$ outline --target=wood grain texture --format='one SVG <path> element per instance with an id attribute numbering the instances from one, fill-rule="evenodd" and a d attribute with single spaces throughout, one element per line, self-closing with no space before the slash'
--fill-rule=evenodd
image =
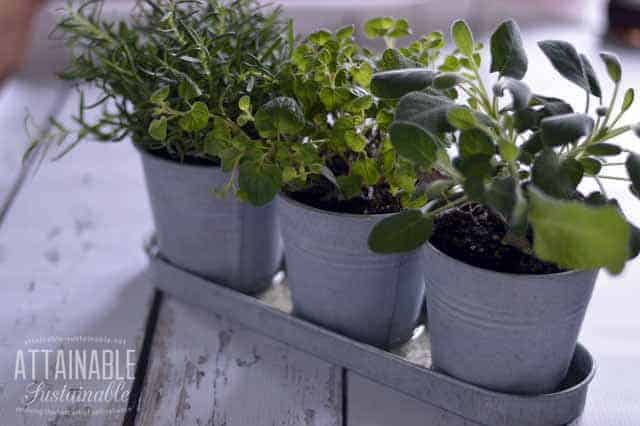
<path id="1" fill-rule="evenodd" d="M 431 426 L 481 426 L 477 423 L 467 420 L 457 415 L 420 401 L 372 381 L 357 374 L 348 372 L 346 376 L 347 401 L 347 414 L 346 425 L 353 426 L 387 426 L 391 425 L 414 426 L 423 426 L 427 424 Z"/>
<path id="2" fill-rule="evenodd" d="M 63 403 L 55 405 L 56 413 L 49 415 L 17 413 L 16 409 L 24 406 L 25 381 L 14 381 L 14 368 L 17 350 L 42 347 L 24 342 L 30 338 L 81 336 L 104 336 L 125 340 L 125 348 L 138 351 L 153 290 L 145 274 L 147 260 L 142 248 L 143 239 L 153 228 L 137 151 L 129 143 L 107 146 L 89 143 L 54 165 L 46 161 L 36 175 L 29 178 L 12 206 L 0 231 L 0 282 L 2 286 L 2 309 L 0 315 L 0 425 L 116 425 L 122 423 L 122 413 L 98 414 L 98 410 L 123 406 Z M 69 116 L 79 101 L 75 94 L 60 109 L 63 116 Z M 77 345 L 62 343 L 46 346 L 53 349 L 96 348 L 93 344 Z M 47 380 L 40 371 L 36 380 L 58 389 L 64 382 Z M 105 384 L 96 380 L 83 383 L 88 388 Z M 74 416 L 72 410 L 85 410 L 87 416 Z M 12 89 L 19 98 L 18 85 Z"/>
<path id="3" fill-rule="evenodd" d="M 310 355 L 295 350 L 233 323 L 222 317 L 188 305 L 166 296 L 161 307 L 152 349 L 150 363 L 139 408 L 137 424 L 153 426 L 176 425 L 251 426 L 281 425 L 288 426 L 342 426 L 342 370 Z"/>

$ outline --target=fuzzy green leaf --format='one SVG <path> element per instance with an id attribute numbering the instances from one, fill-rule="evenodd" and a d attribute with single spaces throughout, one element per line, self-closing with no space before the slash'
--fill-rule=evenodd
<path id="1" fill-rule="evenodd" d="M 473 113 L 470 109 L 466 107 L 457 106 L 448 110 L 447 115 L 447 119 L 449 123 L 454 127 L 460 130 L 469 130 L 474 129 L 477 125 L 476 119 Z"/>
<path id="2" fill-rule="evenodd" d="M 514 21 L 510 20 L 501 24 L 493 34 L 491 38 L 491 49 L 492 61 L 490 71 L 499 73 L 500 77 L 510 77 L 520 80 L 525 76 L 528 68 L 528 61 L 525 49 L 524 49 L 518 25 Z"/>
<path id="3" fill-rule="evenodd" d="M 385 219 L 375 225 L 369 237 L 368 244 L 370 249 L 374 252 L 385 254 L 408 252 L 415 250 L 422 246 L 431 237 L 433 226 L 433 219 L 430 217 L 426 217 L 418 210 L 408 210 Z"/>
<path id="4" fill-rule="evenodd" d="M 433 87 L 439 90 L 444 90 L 452 88 L 467 80 L 462 75 L 458 73 L 448 72 L 438 74 L 433 81 Z"/>
<path id="5" fill-rule="evenodd" d="M 551 148 L 545 148 L 536 158 L 532 170 L 532 180 L 535 185 L 547 194 L 556 198 L 569 199 L 575 194 L 575 191 L 583 176 L 584 170 L 581 164 L 575 160 L 569 159 L 562 161 L 558 155 Z"/>
<path id="6" fill-rule="evenodd" d="M 583 54 L 579 55 L 583 68 L 589 87 L 589 92 L 595 96 L 600 98 L 602 97 L 602 93 L 598 78 L 588 58 Z"/>
<path id="7" fill-rule="evenodd" d="M 461 157 L 469 157 L 476 154 L 482 154 L 488 156 L 493 156 L 496 152 L 495 146 L 491 138 L 482 131 L 477 129 L 474 129 L 461 132 L 459 143 L 459 149 Z"/>
<path id="8" fill-rule="evenodd" d="M 602 163 L 598 160 L 594 158 L 589 157 L 585 157 L 580 159 L 579 161 L 582 166 L 586 175 L 595 176 L 600 172 L 602 168 Z"/>
<path id="9" fill-rule="evenodd" d="M 403 96 L 397 106 L 395 120 L 412 123 L 417 125 L 426 131 L 435 134 L 449 132 L 455 130 L 450 124 L 447 117 L 448 111 L 456 105 L 447 98 L 430 95 L 420 92 L 413 92 Z"/>
<path id="10" fill-rule="evenodd" d="M 530 204 L 529 219 L 534 231 L 534 249 L 536 256 L 542 260 L 554 263 L 566 269 L 586 270 L 604 267 L 614 274 L 621 273 L 629 256 L 630 226 L 616 207 L 610 205 L 599 207 L 590 206 L 579 202 L 554 200 L 532 188 L 530 192 Z"/>
<path id="11" fill-rule="evenodd" d="M 620 146 L 608 143 L 599 143 L 594 145 L 591 145 L 584 151 L 588 154 L 601 157 L 604 156 L 616 156 L 622 153 L 622 149 Z"/>
<path id="12" fill-rule="evenodd" d="M 435 72 L 426 69 L 418 68 L 405 69 L 388 71 L 375 74 L 371 82 L 371 89 L 373 94 L 381 98 L 390 99 L 398 99 L 411 92 L 423 90 L 431 85 L 435 77 Z"/>
<path id="13" fill-rule="evenodd" d="M 541 136 L 544 143 L 549 146 L 559 146 L 577 142 L 581 138 L 590 135 L 594 126 L 594 122 L 592 118 L 584 114 L 578 113 L 564 114 L 545 118 L 540 122 L 541 132 Z"/>
<path id="14" fill-rule="evenodd" d="M 468 25 L 464 20 L 459 20 L 454 22 L 451 28 L 452 39 L 453 39 L 459 51 L 468 57 L 472 56 L 474 52 L 475 42 L 471 31 Z"/>
<path id="15" fill-rule="evenodd" d="M 568 42 L 556 40 L 547 40 L 538 43 L 539 47 L 551 62 L 555 69 L 564 77 L 585 90 L 591 91 L 590 86 L 583 68 L 583 63 L 575 48 Z"/>
<path id="16" fill-rule="evenodd" d="M 607 52 L 601 52 L 600 56 L 606 66 L 607 72 L 612 81 L 617 84 L 621 81 L 622 73 L 622 69 L 621 64 L 619 58 L 615 54 Z"/>
<path id="17" fill-rule="evenodd" d="M 532 93 L 528 85 L 521 81 L 507 77 L 502 79 L 497 83 L 495 84 L 493 89 L 495 94 L 500 97 L 504 96 L 505 89 L 511 93 L 513 102 L 510 108 L 517 111 L 523 110 L 527 108 L 532 98 Z"/>
<path id="18" fill-rule="evenodd" d="M 399 121 L 395 121 L 391 126 L 389 130 L 392 143 L 399 155 L 417 164 L 428 167 L 436 160 L 437 145 L 433 136 L 423 129 L 411 123 Z"/>
<path id="19" fill-rule="evenodd" d="M 636 154 L 630 154 L 626 161 L 626 167 L 629 177 L 632 182 L 631 186 L 635 193 L 640 199 L 639 193 L 640 195 L 640 155 Z"/>
<path id="20" fill-rule="evenodd" d="M 621 108 L 623 112 L 625 112 L 632 106 L 634 102 L 635 94 L 634 89 L 630 88 L 625 92 L 625 94 L 623 100 L 623 102 Z"/>

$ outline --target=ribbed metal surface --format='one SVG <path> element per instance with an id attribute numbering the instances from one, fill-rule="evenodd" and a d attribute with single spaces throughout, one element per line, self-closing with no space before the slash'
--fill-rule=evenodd
<path id="1" fill-rule="evenodd" d="M 403 255 L 381 255 L 373 253 L 368 249 L 367 240 L 372 227 L 385 216 L 338 214 L 315 209 L 282 196 L 278 200 L 278 211 L 284 239 L 287 263 L 287 270 L 296 314 L 361 341 L 383 347 L 393 346 L 409 339 L 418 320 L 424 292 L 424 283 L 420 252 Z"/>
<path id="2" fill-rule="evenodd" d="M 141 151 L 142 160 L 154 217 L 159 246 L 166 257 L 180 267 L 245 293 L 255 293 L 269 286 L 271 278 L 280 266 L 282 258 L 282 245 L 276 220 L 275 203 L 259 208 L 237 201 L 230 193 L 225 199 L 214 195 L 213 190 L 224 185 L 229 177 L 218 168 L 175 163 Z"/>
<path id="3" fill-rule="evenodd" d="M 583 271 L 544 275 L 520 275 L 500 273 L 473 267 L 450 257 L 428 245 L 424 248 L 427 286 L 427 302 L 429 315 L 434 367 L 462 380 L 501 392 L 528 394 L 540 394 L 555 391 L 565 377 L 574 352 L 577 338 L 595 283 L 598 271 Z"/>

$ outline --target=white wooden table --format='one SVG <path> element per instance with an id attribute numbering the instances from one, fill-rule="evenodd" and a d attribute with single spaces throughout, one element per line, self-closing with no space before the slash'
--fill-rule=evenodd
<path id="1" fill-rule="evenodd" d="M 84 407 L 69 403 L 68 411 L 47 416 L 18 413 L 25 384 L 14 381 L 15 353 L 26 346 L 25 339 L 52 336 L 105 336 L 122 339 L 140 356 L 137 381 L 127 380 L 128 389 L 135 391 L 130 402 L 138 407 L 134 423 L 146 425 L 317 425 L 424 425 L 424 405 L 411 398 L 384 388 L 305 353 L 290 348 L 220 317 L 165 296 L 159 304 L 145 272 L 147 261 L 141 245 L 153 229 L 138 156 L 129 143 L 107 146 L 87 144 L 56 164 L 44 164 L 36 175 L 21 173 L 20 154 L 27 141 L 21 126 L 26 107 L 40 121 L 53 111 L 68 116 L 77 101 L 77 94 L 46 76 L 41 55 L 33 55 L 41 60 L 0 89 L 0 126 L 4 140 L 0 147 L 0 210 L 7 213 L 0 220 L 0 410 L 0 425 L 113 425 L 133 423 L 131 414 L 72 416 L 71 411 Z M 635 307 L 640 297 L 640 262 L 634 263 L 616 280 L 602 273 L 580 340 L 596 355 L 600 368 L 592 387 L 582 426 L 635 426 L 640 424 L 640 318 Z M 549 95 L 575 94 L 581 100 L 580 92 L 554 77 L 548 63 L 538 54 L 532 56 L 528 81 Z M 593 37 L 574 30 L 553 37 L 570 39 L 595 59 L 596 41 Z M 640 56 L 629 52 L 623 53 L 627 83 L 640 82 Z M 629 215 L 640 224 L 640 203 L 629 198 L 623 184 L 613 185 L 611 191 L 632 206 Z M 528 34 L 528 43 L 545 37 L 547 30 Z M 630 115 L 640 117 L 638 105 Z M 638 146 L 640 142 L 629 138 L 628 143 Z"/>

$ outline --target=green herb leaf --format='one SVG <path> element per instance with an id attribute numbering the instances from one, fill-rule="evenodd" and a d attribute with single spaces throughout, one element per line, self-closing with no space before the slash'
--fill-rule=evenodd
<path id="1" fill-rule="evenodd" d="M 588 58 L 583 54 L 579 55 L 582 65 L 589 87 L 589 92 L 600 99 L 602 96 L 601 88 L 596 74 Z"/>
<path id="2" fill-rule="evenodd" d="M 631 186 L 634 193 L 640 199 L 640 155 L 636 154 L 630 154 L 626 161 L 626 167 L 629 177 L 632 182 Z"/>
<path id="3" fill-rule="evenodd" d="M 332 33 L 329 31 L 325 29 L 321 29 L 309 35 L 308 40 L 309 38 L 309 41 L 317 45 L 318 46 L 324 46 L 332 37 Z"/>
<path id="4" fill-rule="evenodd" d="M 465 131 L 461 132 L 459 142 L 459 149 L 461 157 L 469 157 L 473 155 L 480 154 L 488 156 L 493 156 L 496 152 L 495 146 L 491 138 L 481 130 L 475 129 Z"/>
<path id="5" fill-rule="evenodd" d="M 632 105 L 634 103 L 635 93 L 633 89 L 629 88 L 625 93 L 622 105 L 622 112 L 626 112 Z"/>
<path id="6" fill-rule="evenodd" d="M 362 62 L 362 63 L 352 68 L 351 73 L 355 82 L 359 85 L 366 88 L 370 86 L 373 75 L 373 69 L 370 64 L 366 62 Z"/>
<path id="7" fill-rule="evenodd" d="M 439 90 L 444 90 L 452 88 L 467 80 L 461 74 L 457 73 L 450 72 L 446 72 L 437 75 L 433 81 L 433 87 Z"/>
<path id="8" fill-rule="evenodd" d="M 381 98 L 390 99 L 398 99 L 411 92 L 423 90 L 428 87 L 433 83 L 436 73 L 430 70 L 418 68 L 406 69 L 387 71 L 375 74 L 371 82 L 371 89 L 373 94 Z"/>
<path id="9" fill-rule="evenodd" d="M 523 110 L 528 107 L 532 97 L 532 93 L 528 85 L 521 81 L 506 77 L 495 84 L 493 89 L 496 96 L 501 97 L 504 95 L 504 91 L 507 90 L 512 94 L 513 103 L 510 109 L 518 111 Z"/>
<path id="10" fill-rule="evenodd" d="M 351 40 L 354 34 L 355 28 L 353 24 L 352 24 L 341 28 L 337 30 L 336 34 L 336 38 L 341 41 Z"/>
<path id="11" fill-rule="evenodd" d="M 376 184 L 380 178 L 380 174 L 376 166 L 376 161 L 372 158 L 363 158 L 356 161 L 352 166 L 352 173 L 361 177 L 362 181 L 365 185 L 372 186 Z"/>
<path id="12" fill-rule="evenodd" d="M 305 125 L 305 121 L 304 116 L 297 102 L 293 99 L 285 97 L 279 97 L 267 103 L 257 112 L 255 124 L 259 132 L 262 137 L 274 137 L 278 135 L 290 135 L 294 136 L 300 133 L 303 129 Z"/>
<path id="13" fill-rule="evenodd" d="M 530 206 L 529 218 L 534 230 L 534 250 L 538 258 L 545 261 L 552 262 L 566 269 L 586 270 L 604 267 L 614 274 L 620 273 L 624 267 L 629 255 L 630 227 L 618 209 L 613 206 L 592 207 L 579 202 L 553 200 L 531 187 L 530 192 Z"/>
<path id="14" fill-rule="evenodd" d="M 415 68 L 421 65 L 415 61 L 410 59 L 405 56 L 397 49 L 391 48 L 387 48 L 383 53 L 382 58 L 377 62 L 377 67 L 380 72 L 404 69 L 408 69 Z"/>
<path id="15" fill-rule="evenodd" d="M 355 174 L 344 176 L 339 176 L 336 178 L 337 184 L 345 199 L 351 199 L 361 195 L 362 191 L 363 181 L 362 176 Z"/>
<path id="16" fill-rule="evenodd" d="M 408 210 L 385 219 L 375 225 L 369 237 L 368 244 L 370 249 L 374 252 L 383 254 L 387 254 L 413 251 L 422 246 L 431 237 L 433 226 L 433 219 L 430 217 L 426 217 L 418 210 Z"/>
<path id="17" fill-rule="evenodd" d="M 417 164 L 429 167 L 436 160 L 437 145 L 433 136 L 423 129 L 409 122 L 395 121 L 391 126 L 389 130 L 392 143 L 399 155 Z"/>
<path id="18" fill-rule="evenodd" d="M 396 39 L 403 38 L 408 36 L 412 34 L 412 32 L 408 20 L 404 18 L 401 18 L 396 21 L 391 31 L 386 36 Z"/>
<path id="19" fill-rule="evenodd" d="M 507 177 L 500 177 L 492 180 L 487 187 L 485 194 L 486 203 L 495 211 L 503 217 L 508 223 L 512 216 L 518 200 L 518 185 L 516 181 L 513 177 L 509 176 Z"/>
<path id="20" fill-rule="evenodd" d="M 196 98 L 202 95 L 202 91 L 195 83 L 192 79 L 184 78 L 180 83 L 178 87 L 178 93 L 181 99 L 188 101 L 192 99 Z"/>
<path id="21" fill-rule="evenodd" d="M 199 131 L 207 127 L 209 120 L 209 111 L 207 105 L 202 102 L 195 102 L 192 106 L 189 112 L 180 118 L 179 125 L 183 130 L 190 133 Z"/>
<path id="22" fill-rule="evenodd" d="M 589 157 L 585 157 L 580 159 L 579 161 L 582 166 L 586 175 L 595 176 L 600 172 L 602 168 L 602 163 L 598 160 L 594 158 Z"/>
<path id="23" fill-rule="evenodd" d="M 585 90 L 590 91 L 591 87 L 586 77 L 582 61 L 575 48 L 568 42 L 556 40 L 547 40 L 538 43 L 539 47 L 551 62 L 555 69 L 564 77 Z"/>
<path id="24" fill-rule="evenodd" d="M 238 180 L 240 189 L 246 196 L 248 201 L 255 206 L 262 206 L 272 201 L 280 190 L 282 185 L 282 174 L 279 168 L 274 165 L 261 165 L 254 162 L 245 162 L 240 167 Z"/>
<path id="25" fill-rule="evenodd" d="M 576 142 L 581 138 L 590 135 L 594 126 L 594 122 L 592 118 L 584 114 L 578 113 L 564 114 L 545 118 L 540 122 L 542 141 L 549 146 L 554 146 L 565 145 Z"/>
<path id="26" fill-rule="evenodd" d="M 170 93 L 170 87 L 168 86 L 164 86 L 153 93 L 150 99 L 151 102 L 157 105 L 159 105 L 163 103 L 168 97 Z"/>
<path id="27" fill-rule="evenodd" d="M 420 92 L 413 92 L 403 96 L 397 106 L 395 120 L 412 123 L 420 127 L 427 132 L 434 134 L 446 133 L 455 130 L 449 123 L 447 116 L 449 110 L 456 105 L 447 98 L 435 96 Z"/>
<path id="28" fill-rule="evenodd" d="M 448 110 L 447 115 L 447 119 L 450 124 L 454 127 L 460 130 L 470 130 L 475 128 L 477 124 L 475 117 L 473 113 L 470 109 L 466 107 L 457 106 Z"/>
<path id="29" fill-rule="evenodd" d="M 621 81 L 622 71 L 621 64 L 619 58 L 615 54 L 607 52 L 601 52 L 600 56 L 606 66 L 607 72 L 612 81 L 617 84 Z"/>
<path id="30" fill-rule="evenodd" d="M 457 47 L 465 56 L 469 57 L 473 56 L 474 52 L 474 48 L 475 44 L 472 33 L 468 25 L 464 20 L 459 20 L 454 22 L 451 28 L 452 39 L 453 39 Z"/>
<path id="31" fill-rule="evenodd" d="M 167 120 L 164 116 L 162 118 L 151 121 L 148 131 L 149 135 L 155 140 L 162 142 L 166 141 L 167 133 Z"/>
<path id="32" fill-rule="evenodd" d="M 501 78 L 505 76 L 520 80 L 525 76 L 528 68 L 528 59 L 522 41 L 518 25 L 514 21 L 510 20 L 501 24 L 493 34 L 491 38 L 491 50 L 492 60 L 490 72 L 498 72 Z"/>
<path id="33" fill-rule="evenodd" d="M 357 133 L 353 130 L 352 130 L 345 133 L 344 135 L 347 145 L 352 151 L 357 152 L 364 152 L 367 142 L 366 138 L 362 135 Z"/>
<path id="34" fill-rule="evenodd" d="M 622 148 L 617 145 L 612 144 L 608 143 L 599 143 L 594 145 L 591 145 L 584 151 L 588 154 L 596 156 L 616 156 L 622 153 Z"/>
<path id="35" fill-rule="evenodd" d="M 250 97 L 245 95 L 240 98 L 238 104 L 240 110 L 248 113 L 249 112 L 251 111 L 251 101 Z"/>
<path id="36" fill-rule="evenodd" d="M 558 155 L 550 148 L 546 148 L 536 157 L 532 170 L 532 180 L 535 185 L 547 194 L 556 198 L 569 199 L 574 195 L 577 187 L 583 176 L 584 170 L 581 164 L 575 160 L 569 159 L 562 161 Z"/>
<path id="37" fill-rule="evenodd" d="M 364 29 L 367 37 L 373 39 L 386 36 L 389 31 L 394 27 L 394 19 L 390 17 L 376 17 L 365 22 Z"/>

